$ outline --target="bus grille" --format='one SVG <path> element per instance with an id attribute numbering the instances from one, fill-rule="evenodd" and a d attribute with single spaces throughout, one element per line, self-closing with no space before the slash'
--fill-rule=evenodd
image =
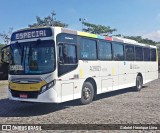
<path id="1" fill-rule="evenodd" d="M 39 91 L 20 91 L 10 90 L 13 97 L 20 98 L 21 98 L 20 95 L 27 95 L 27 98 L 37 98 L 39 93 Z"/>

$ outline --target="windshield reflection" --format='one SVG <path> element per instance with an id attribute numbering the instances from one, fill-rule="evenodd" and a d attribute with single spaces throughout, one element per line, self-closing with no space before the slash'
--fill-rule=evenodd
<path id="1" fill-rule="evenodd" d="M 42 74 L 52 72 L 55 68 L 55 53 L 54 42 L 52 41 L 40 41 L 38 42 L 39 43 L 35 42 L 19 43 L 11 44 L 11 53 L 10 70 L 10 74 Z"/>

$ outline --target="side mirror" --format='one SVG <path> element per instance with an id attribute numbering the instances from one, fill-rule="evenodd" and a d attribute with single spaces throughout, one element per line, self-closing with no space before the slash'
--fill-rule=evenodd
<path id="1" fill-rule="evenodd" d="M 63 44 L 62 49 L 63 56 L 66 56 L 67 54 L 67 48 L 65 44 L 64 46 Z"/>
<path id="2" fill-rule="evenodd" d="M 59 47 L 59 58 L 58 63 L 60 64 L 64 64 L 63 57 L 63 44 L 60 44 Z"/>

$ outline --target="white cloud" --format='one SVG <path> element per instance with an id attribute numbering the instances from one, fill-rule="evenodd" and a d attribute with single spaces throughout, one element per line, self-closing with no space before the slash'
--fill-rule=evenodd
<path id="1" fill-rule="evenodd" d="M 155 31 L 148 33 L 142 35 L 143 38 L 147 38 L 155 41 L 160 41 L 160 30 L 156 30 L 158 31 Z"/>

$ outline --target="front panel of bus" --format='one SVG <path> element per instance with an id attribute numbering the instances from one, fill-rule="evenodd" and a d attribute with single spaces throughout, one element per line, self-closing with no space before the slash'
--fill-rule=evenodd
<path id="1" fill-rule="evenodd" d="M 56 60 L 55 47 L 54 34 L 52 29 L 50 28 L 39 28 L 37 29 L 32 29 L 20 31 L 13 33 L 11 39 L 11 43 L 10 47 L 11 51 L 10 57 L 9 78 L 9 98 L 13 100 L 29 101 L 34 102 L 56 102 L 57 100 L 57 94 L 54 88 L 55 82 L 56 82 L 54 77 L 56 68 Z"/>

